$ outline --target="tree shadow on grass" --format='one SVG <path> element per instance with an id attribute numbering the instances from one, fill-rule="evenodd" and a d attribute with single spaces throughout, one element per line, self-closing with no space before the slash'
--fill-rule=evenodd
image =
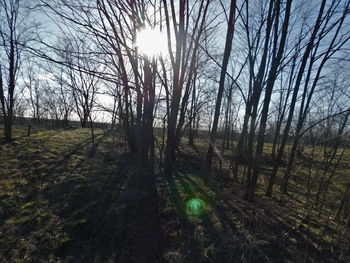
<path id="1" fill-rule="evenodd" d="M 113 158 L 108 157 L 108 152 L 104 151 L 100 160 L 99 157 L 98 147 L 94 158 L 87 159 L 80 164 L 88 174 L 76 168 L 74 171 L 79 173 L 77 180 L 67 179 L 54 186 L 49 192 L 52 207 L 56 207 L 57 211 L 65 221 L 64 229 L 70 234 L 70 240 L 56 253 L 69 262 L 158 262 L 161 254 L 157 249 L 160 238 L 160 227 L 157 223 L 157 208 L 158 202 L 156 194 L 144 196 L 145 191 L 140 191 L 134 183 L 140 177 L 136 177 L 135 157 L 131 154 L 119 154 Z M 141 176 L 150 176 L 146 170 Z"/>
<path id="2" fill-rule="evenodd" d="M 121 199 L 121 192 L 127 179 L 128 172 L 132 164 L 131 157 L 126 154 L 116 153 L 106 158 L 98 152 L 100 147 L 112 147 L 106 153 L 111 155 L 112 150 L 119 147 L 115 144 L 102 142 L 103 137 L 98 137 L 96 141 L 97 151 L 94 156 L 90 155 L 88 150 L 91 142 L 90 138 L 70 145 L 66 151 L 61 151 L 59 155 L 49 159 L 44 156 L 47 152 L 38 142 L 34 145 L 28 145 L 12 149 L 13 156 L 18 156 L 15 167 L 12 172 L 17 171 L 16 178 L 26 181 L 25 187 L 14 186 L 11 196 L 0 194 L 0 201 L 9 206 L 0 208 L 0 222 L 5 224 L 1 227 L 0 244 L 0 261 L 13 262 L 20 260 L 27 260 L 24 262 L 54 262 L 58 261 L 71 262 L 100 262 L 117 261 L 123 253 L 123 243 L 128 223 L 122 212 L 124 205 Z M 15 176 L 15 174 L 8 174 L 10 179 Z M 25 152 L 32 152 L 31 156 Z M 38 165 L 32 165 L 35 161 Z"/>
<path id="3" fill-rule="evenodd" d="M 190 196 L 196 196 L 188 185 L 182 185 L 172 177 L 167 177 L 166 183 L 168 188 L 169 205 L 175 209 L 163 216 L 167 230 L 172 237 L 169 237 L 167 241 L 167 245 L 169 252 L 165 256 L 166 260 L 172 262 L 202 262 L 206 258 L 201 255 L 207 243 L 204 239 L 203 226 L 206 221 L 207 214 L 205 214 L 198 218 L 194 217 L 192 219 L 186 210 L 186 201 L 188 201 Z"/>
<path id="4" fill-rule="evenodd" d="M 204 255 L 208 261 L 213 260 L 216 262 L 227 262 L 232 255 L 229 251 L 225 250 L 224 245 L 224 236 L 228 234 L 232 235 L 241 236 L 238 232 L 236 227 L 228 217 L 220 203 L 216 194 L 211 191 L 211 189 L 206 189 L 201 185 L 193 180 L 188 174 L 179 174 L 176 178 L 188 196 L 199 197 L 203 200 L 207 208 L 204 213 L 200 216 L 203 235 L 205 236 L 200 247 L 193 253 L 195 257 L 190 259 L 190 262 L 198 262 L 199 258 L 195 258 L 200 254 Z M 187 244 L 189 248 L 194 247 L 190 244 Z"/>
<path id="5" fill-rule="evenodd" d="M 109 260 L 116 261 L 121 257 L 125 256 L 121 250 L 127 235 L 126 230 L 125 206 L 121 193 L 125 189 L 129 171 L 132 165 L 132 156 L 129 154 L 123 154 L 117 159 L 108 161 L 100 160 L 96 163 L 90 159 L 83 159 L 77 163 L 71 174 L 68 174 L 64 180 L 53 185 L 46 193 L 46 197 L 49 201 L 49 204 L 63 220 L 63 228 L 69 236 L 69 239 L 54 253 L 69 262 L 106 262 Z M 76 166 L 85 167 L 82 169 Z M 106 166 L 110 167 L 107 171 Z"/>
<path id="6" fill-rule="evenodd" d="M 238 196 L 230 194 L 226 197 L 222 192 L 218 192 L 218 188 L 211 184 L 211 180 L 205 180 L 199 175 L 204 174 L 198 170 L 193 170 L 189 168 L 183 168 L 174 176 L 167 179 L 170 201 L 176 208 L 177 216 L 183 218 L 177 226 L 184 234 L 177 238 L 182 240 L 173 241 L 172 251 L 181 251 L 183 262 L 220 262 L 241 262 L 245 260 L 249 262 L 283 262 L 287 259 L 297 261 L 331 262 L 335 255 L 326 250 L 321 251 L 317 248 L 318 240 L 304 228 L 295 226 L 294 221 L 288 221 L 277 211 L 272 211 L 273 207 L 258 197 L 254 203 L 248 203 Z M 194 222 L 186 218 L 185 203 L 191 197 L 199 197 L 210 207 L 209 213 L 198 221 Z M 202 228 L 203 237 L 199 240 L 195 228 Z M 327 247 L 327 243 L 320 246 Z M 215 225 L 221 225 L 220 229 Z M 187 226 L 192 224 L 192 228 Z M 239 189 L 236 193 L 240 193 Z"/>
<path id="7" fill-rule="evenodd" d="M 244 246 L 254 248 L 248 254 L 253 256 L 254 260 L 249 262 L 262 261 L 260 262 L 273 261 L 280 262 L 284 260 L 301 261 L 332 262 L 342 262 L 341 259 L 347 256 L 342 256 L 342 249 L 319 238 L 319 234 L 316 235 L 313 231 L 319 232 L 317 224 L 313 224 L 317 227 L 310 232 L 304 222 L 298 222 L 301 220 L 290 219 L 294 216 L 297 209 L 293 208 L 280 207 L 278 203 L 268 198 L 257 196 L 254 203 L 246 202 L 243 198 L 243 194 L 242 185 L 232 182 L 226 188 L 218 187 L 215 185 L 222 180 L 215 175 L 222 176 L 220 172 L 208 174 L 200 169 L 203 160 L 200 158 L 193 158 L 182 152 L 180 162 L 185 164 L 180 166 L 181 172 L 198 185 L 196 177 L 203 178 L 203 182 L 214 192 L 217 199 L 221 201 L 220 205 L 238 227 L 240 233 L 251 238 L 250 244 L 244 244 Z M 202 184 L 199 184 L 198 191 L 203 190 Z M 291 191 L 298 192 L 301 190 L 292 188 Z M 317 220 L 315 217 L 315 220 L 311 220 L 311 225 Z M 231 188 L 235 189 L 233 195 Z M 189 174 L 197 176 L 188 176 Z M 204 192 L 209 193 L 205 189 Z"/>
<path id="8" fill-rule="evenodd" d="M 181 254 L 175 262 L 241 262 L 246 256 L 246 247 L 244 243 L 246 237 L 237 229 L 236 222 L 228 215 L 220 201 L 220 197 L 207 186 L 201 178 L 188 171 L 189 175 L 183 171 L 167 179 L 170 204 L 174 206 L 176 210 L 172 216 L 178 218 L 177 229 L 169 230 L 172 243 L 168 249 L 168 254 L 175 251 Z M 186 209 L 186 202 L 194 197 L 202 199 L 206 205 L 205 212 L 199 216 L 192 216 Z M 174 259 L 170 257 L 168 261 L 172 263 Z M 176 235 L 176 230 L 181 233 Z"/>
<path id="9" fill-rule="evenodd" d="M 253 203 L 247 202 L 238 196 L 228 194 L 223 200 L 229 210 L 233 210 L 241 219 L 245 228 L 252 232 L 254 236 L 258 237 L 262 241 L 260 246 L 265 255 L 274 260 L 280 261 L 285 260 L 313 262 L 342 262 L 340 259 L 334 260 L 341 255 L 341 251 L 335 248 L 331 251 L 329 244 L 320 239 L 313 233 L 308 231 L 307 227 L 302 223 L 297 223 L 294 211 L 287 207 L 281 207 L 267 198 L 257 196 Z M 238 189 L 235 193 L 240 193 Z M 230 188 L 229 192 L 233 191 Z M 239 187 L 237 184 L 235 187 Z"/>

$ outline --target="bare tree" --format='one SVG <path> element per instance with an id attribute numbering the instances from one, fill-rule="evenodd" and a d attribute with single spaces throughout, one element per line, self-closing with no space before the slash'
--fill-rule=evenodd
<path id="1" fill-rule="evenodd" d="M 271 195 L 273 185 L 284 150 L 292 121 L 298 93 L 301 82 L 306 70 L 306 80 L 304 83 L 304 89 L 299 115 L 297 129 L 289 159 L 287 170 L 284 176 L 282 184 L 282 191 L 286 193 L 287 189 L 288 181 L 291 175 L 291 171 L 300 137 L 300 133 L 308 112 L 311 100 L 319 79 L 320 79 L 322 70 L 326 63 L 336 52 L 340 50 L 343 45 L 347 43 L 349 37 L 348 33 L 341 35 L 341 30 L 348 14 L 349 2 L 347 1 L 342 8 L 341 16 L 332 23 L 332 17 L 328 14 L 339 14 L 333 11 L 339 8 L 340 2 L 332 2 L 332 4 L 326 8 L 326 1 L 322 1 L 314 27 L 303 55 L 301 64 L 298 71 L 293 91 L 293 94 L 288 116 L 281 143 L 271 176 L 268 188 L 267 195 Z M 321 41 L 331 32 L 335 33 L 330 37 L 330 41 L 321 54 L 318 53 Z M 321 62 L 317 67 L 316 75 L 310 86 L 310 79 L 315 62 L 321 58 Z M 306 69 L 308 60 L 310 59 L 308 68 Z M 335 28 L 335 31 L 328 30 L 331 28 Z"/>
<path id="2" fill-rule="evenodd" d="M 99 65 L 95 63 L 92 57 L 88 55 L 84 49 L 86 44 L 80 39 L 75 38 L 68 41 L 65 44 L 65 52 L 63 55 L 66 60 L 66 69 L 67 81 L 66 85 L 69 85 L 72 96 L 74 100 L 75 107 L 74 109 L 80 120 L 81 126 L 83 128 L 87 127 L 90 117 L 92 111 L 95 106 L 97 93 L 99 88 L 99 77 L 96 75 L 88 72 L 103 72 L 103 68 Z"/>
<path id="3" fill-rule="evenodd" d="M 172 72 L 172 92 L 169 92 L 168 101 L 169 99 L 168 110 L 167 141 L 165 153 L 165 173 L 169 175 L 172 173 L 172 166 L 175 156 L 174 154 L 179 142 L 179 134 L 183 126 L 184 118 L 184 112 L 189 96 L 196 63 L 196 58 L 200 40 L 204 36 L 205 28 L 210 1 L 201 1 L 195 16 L 190 13 L 187 1 L 180 1 L 178 17 L 175 16 L 176 12 L 175 8 L 174 1 L 170 1 L 170 6 L 163 0 L 166 25 L 166 29 L 168 37 L 171 68 Z M 175 32 L 175 48 L 174 55 L 172 49 L 171 30 Z M 192 15 L 194 19 L 194 27 L 189 37 L 190 24 Z M 183 94 L 183 86 L 186 86 Z M 166 90 L 170 90 L 168 86 Z M 172 27 L 170 22 L 173 22 Z M 180 116 L 178 121 L 179 112 Z M 181 101 L 181 96 L 183 100 Z"/>
<path id="4" fill-rule="evenodd" d="M 36 25 L 27 22 L 26 19 L 28 12 L 24 7 L 22 1 L 16 0 L 0 0 L 0 47 L 2 48 L 1 55 L 5 58 L 0 63 L 0 101 L 2 114 L 4 118 L 5 130 L 5 139 L 9 141 L 12 137 L 12 127 L 14 115 L 16 81 L 18 76 L 20 66 L 24 47 L 30 39 L 29 37 Z"/>
<path id="5" fill-rule="evenodd" d="M 43 80 L 41 76 L 40 75 L 39 69 L 35 66 L 33 62 L 28 61 L 24 71 L 23 77 L 24 85 L 26 89 L 29 93 L 29 96 L 27 97 L 27 101 L 31 108 L 32 117 L 37 124 L 39 124 L 40 120 L 43 115 L 45 110 L 44 108 L 43 101 L 44 99 L 42 95 L 43 93 Z"/>
<path id="6" fill-rule="evenodd" d="M 247 197 L 250 201 L 253 198 L 261 164 L 261 161 L 264 143 L 264 138 L 265 134 L 268 115 L 272 92 L 280 65 L 285 48 L 285 45 L 288 33 L 289 25 L 289 21 L 291 9 L 292 1 L 288 0 L 286 3 L 284 18 L 281 31 L 279 43 L 278 45 L 278 39 L 274 39 L 273 51 L 271 66 L 269 70 L 266 86 L 265 96 L 263 104 L 262 113 L 258 135 L 257 140 L 257 144 L 256 153 L 254 157 L 253 168 L 254 169 L 252 174 L 250 177 L 250 172 L 248 172 L 247 192 Z M 279 25 L 279 19 L 281 7 L 281 4 L 278 0 L 276 3 L 275 10 L 276 14 L 275 29 L 274 35 L 278 37 Z M 251 172 L 251 169 L 247 170 Z"/>
<path id="7" fill-rule="evenodd" d="M 209 169 L 211 167 L 212 159 L 213 154 L 217 131 L 220 112 L 222 97 L 225 83 L 226 75 L 227 68 L 229 60 L 232 47 L 233 36 L 234 32 L 235 20 L 236 2 L 235 0 L 231 0 L 231 2 L 229 14 L 229 18 L 227 28 L 225 47 L 223 59 L 221 67 L 220 79 L 218 92 L 216 100 L 214 118 L 212 127 L 210 135 L 210 139 L 209 146 L 206 159 L 206 163 Z"/>
<path id="8" fill-rule="evenodd" d="M 71 95 L 71 89 L 68 84 L 68 76 L 64 74 L 64 70 L 59 68 L 57 73 L 52 67 L 48 66 L 50 69 L 47 74 L 50 76 L 46 81 L 44 88 L 44 104 L 48 112 L 52 118 L 56 119 L 58 126 L 61 120 L 63 122 L 63 126 L 68 127 L 68 122 L 74 108 L 74 99 Z"/>

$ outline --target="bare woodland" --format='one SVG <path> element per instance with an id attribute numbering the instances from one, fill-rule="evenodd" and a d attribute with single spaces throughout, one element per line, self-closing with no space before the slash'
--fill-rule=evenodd
<path id="1" fill-rule="evenodd" d="M 1 155 L 5 156 L 16 139 L 13 131 L 17 126 L 25 130 L 25 137 L 30 139 L 34 129 L 70 130 L 73 125 L 89 130 L 90 155 L 97 155 L 99 147 L 99 126 L 103 128 L 104 137 L 113 134 L 113 143 L 119 139 L 123 146 L 118 146 L 126 155 L 134 170 L 128 176 L 125 194 L 128 204 L 124 211 L 136 211 L 132 220 L 135 233 L 130 242 L 119 246 L 134 247 L 136 252 L 128 257 L 122 253 L 110 258 L 111 262 L 345 262 L 350 258 L 350 232 L 350 164 L 349 160 L 350 124 L 350 0 L 233 0 L 229 1 L 213 0 L 146 0 L 37 0 L 33 1 L 13 0 L 0 0 L 0 128 L 3 132 Z M 293 230 L 298 243 L 291 252 L 284 252 L 268 255 L 253 242 L 254 230 L 240 232 L 238 245 L 229 250 L 211 240 L 218 256 L 207 256 L 205 248 L 195 256 L 160 256 L 159 248 L 164 236 L 159 228 L 163 221 L 161 199 L 171 195 L 171 184 L 164 188 L 160 181 L 168 182 L 179 177 L 187 163 L 206 180 L 213 180 L 218 186 L 219 200 L 239 200 L 231 213 L 237 213 L 240 202 L 245 204 L 241 211 L 266 211 L 262 218 L 277 218 L 274 207 L 292 207 L 296 193 L 302 192 L 302 206 L 298 225 Z M 164 39 L 147 39 L 159 52 L 151 54 L 141 49 L 136 42 L 141 31 L 150 29 L 163 34 Z M 312 242 L 312 221 L 317 221 L 318 236 L 325 237 L 327 229 L 333 229 L 335 237 L 325 243 Z M 94 257 L 56 260 L 51 262 L 108 262 L 102 255 L 97 257 L 95 252 Z M 282 237 L 274 245 L 273 251 L 288 251 Z M 0 261 L 15 262 L 8 252 L 0 251 Z M 253 218 L 242 224 L 255 229 Z M 0 226 L 9 215 L 1 214 Z M 46 262 L 35 260 L 17 262 Z M 6 178 L 4 169 L 0 176 Z M 125 166 L 118 173 L 122 176 Z M 302 251 L 298 258 L 295 251 Z M 225 240 L 218 234 L 217 240 Z"/>

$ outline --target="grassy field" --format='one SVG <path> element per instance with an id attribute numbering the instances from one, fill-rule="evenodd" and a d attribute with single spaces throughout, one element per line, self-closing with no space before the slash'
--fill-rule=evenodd
<path id="1" fill-rule="evenodd" d="M 96 151 L 92 153 L 90 129 L 37 131 L 28 138 L 24 129 L 14 129 L 15 140 L 9 143 L 0 142 L 0 262 L 136 262 L 136 245 L 139 241 L 134 225 L 137 214 L 129 203 L 132 193 L 128 187 L 128 179 L 135 171 L 134 159 L 126 152 L 122 139 L 102 130 L 95 131 Z M 271 166 L 268 155 L 272 145 L 265 146 L 265 164 L 254 204 L 243 200 L 243 186 L 236 182 L 222 183 L 224 175 L 218 170 L 209 174 L 202 168 L 206 147 L 206 141 L 199 141 L 196 148 L 188 147 L 185 139 L 178 157 L 174 177 L 165 178 L 160 171 L 156 171 L 159 211 L 159 240 L 158 262 L 289 262 L 350 262 L 349 230 L 345 222 L 334 222 L 334 214 L 346 182 L 350 181 L 350 153 L 346 151 L 321 213 L 316 209 L 307 209 L 305 181 L 309 169 L 305 155 L 297 159 L 296 167 L 300 167 L 291 181 L 290 194 L 282 197 L 277 188 L 273 198 L 263 196 Z M 199 215 L 190 214 L 185 204 L 194 197 L 202 199 L 205 203 L 205 210 Z M 223 169 L 229 164 L 232 153 L 227 150 L 220 159 Z M 317 149 L 313 169 L 319 168 L 322 157 L 321 149 Z M 311 208 L 315 200 L 311 199 Z"/>

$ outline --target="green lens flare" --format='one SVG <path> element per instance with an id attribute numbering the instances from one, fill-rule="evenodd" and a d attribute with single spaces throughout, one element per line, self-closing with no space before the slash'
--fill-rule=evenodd
<path id="1" fill-rule="evenodd" d="M 204 211 L 205 205 L 204 201 L 198 198 L 193 198 L 187 202 L 187 211 L 191 214 L 197 216 L 201 215 Z"/>

